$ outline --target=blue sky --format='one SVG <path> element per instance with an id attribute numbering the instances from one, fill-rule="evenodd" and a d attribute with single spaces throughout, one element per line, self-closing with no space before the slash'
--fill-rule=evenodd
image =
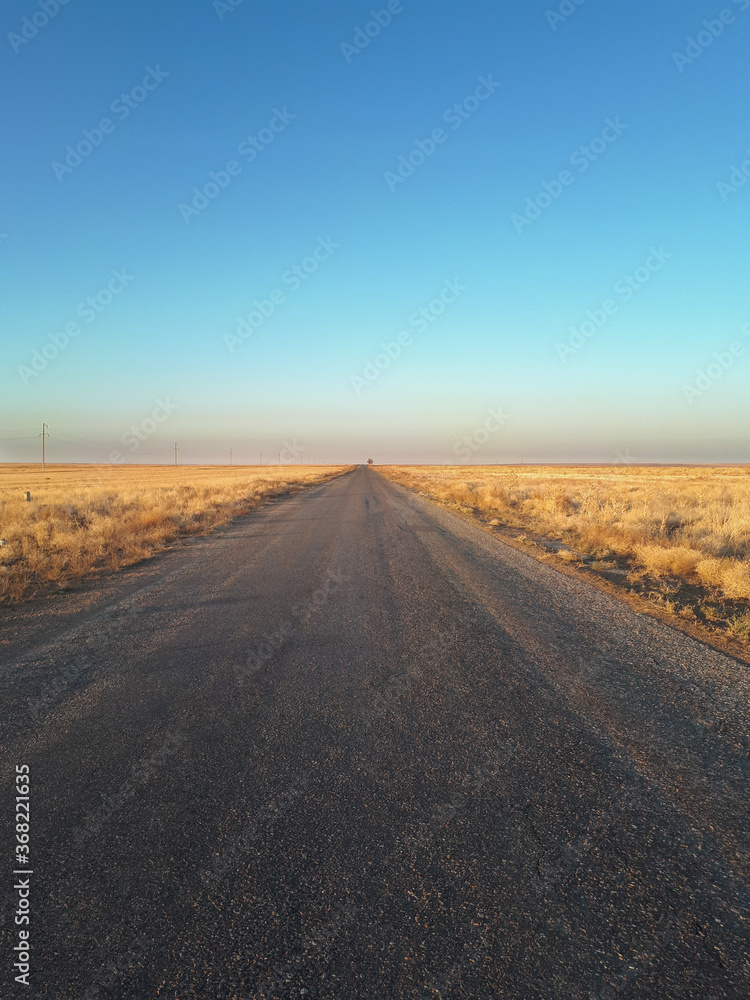
<path id="1" fill-rule="evenodd" d="M 0 215 L 0 362 L 2 369 L 0 461 L 35 460 L 42 420 L 50 424 L 49 455 L 59 461 L 170 462 L 175 439 L 186 462 L 247 462 L 278 460 L 448 462 L 543 461 L 750 462 L 748 238 L 750 131 L 747 115 L 750 2 L 559 2 L 373 2 L 288 0 L 140 0 L 102 5 L 91 0 L 22 0 L 2 10 L 3 203 Z"/>

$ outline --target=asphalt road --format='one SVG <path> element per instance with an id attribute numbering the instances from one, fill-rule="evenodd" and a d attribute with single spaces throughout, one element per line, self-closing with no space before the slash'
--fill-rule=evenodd
<path id="1" fill-rule="evenodd" d="M 191 540 L 148 563 L 66 594 L 3 613 L 0 682 L 2 722 L 2 997 L 93 998 L 388 998 L 740 1000 L 749 996 L 748 668 L 519 552 L 363 467 L 337 480 L 258 510 L 210 537 Z M 29 764 L 31 779 L 31 987 L 13 983 L 10 956 L 17 937 L 11 833 L 15 764 Z"/>

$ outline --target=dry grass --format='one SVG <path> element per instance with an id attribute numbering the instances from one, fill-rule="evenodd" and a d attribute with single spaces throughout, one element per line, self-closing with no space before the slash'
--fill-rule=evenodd
<path id="1" fill-rule="evenodd" d="M 734 616 L 729 620 L 727 628 L 729 634 L 746 642 L 750 642 L 750 611 L 743 614 L 739 614 Z"/>
<path id="2" fill-rule="evenodd" d="M 0 603 L 19 601 L 105 569 L 118 569 L 154 555 L 178 535 L 205 532 L 251 509 L 263 500 L 329 479 L 345 471 L 340 467 L 183 467 L 155 466 L 52 466 L 0 465 L 0 538 L 6 542 L 0 546 Z M 25 500 L 27 489 L 31 495 L 31 503 Z"/>
<path id="3" fill-rule="evenodd" d="M 747 602 L 750 598 L 750 468 L 636 467 L 473 467 L 395 466 L 378 468 L 382 474 L 444 505 L 473 510 L 479 517 L 561 540 L 589 562 L 616 559 L 616 565 L 630 569 L 630 584 L 645 580 L 646 587 L 663 584 L 667 593 L 672 583 L 712 593 L 714 601 Z M 561 558 L 574 562 L 575 555 L 562 550 Z M 744 626 L 737 624 L 730 631 L 741 636 Z"/>

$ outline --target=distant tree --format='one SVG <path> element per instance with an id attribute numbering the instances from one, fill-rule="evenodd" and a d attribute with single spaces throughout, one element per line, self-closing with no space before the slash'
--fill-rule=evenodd
<path id="1" fill-rule="evenodd" d="M 368 466 L 372 466 L 374 463 L 372 458 L 368 458 L 367 462 Z"/>

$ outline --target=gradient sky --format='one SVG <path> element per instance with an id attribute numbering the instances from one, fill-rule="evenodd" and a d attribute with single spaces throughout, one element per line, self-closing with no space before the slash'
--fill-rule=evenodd
<path id="1" fill-rule="evenodd" d="M 731 168 L 750 160 L 748 53 L 750 1 L 586 0 L 582 3 L 403 0 L 382 28 L 371 17 L 388 4 L 345 0 L 148 0 L 43 2 L 20 1 L 2 8 L 3 202 L 0 214 L 0 363 L 2 367 L 0 461 L 36 460 L 42 421 L 49 423 L 48 456 L 54 461 L 170 462 L 175 439 L 186 462 L 248 462 L 284 460 L 458 462 L 468 449 L 473 461 L 750 462 L 750 302 L 748 298 L 750 188 Z M 232 343 L 238 319 L 276 293 L 275 309 L 246 340 Z M 181 209 L 232 160 L 237 171 L 200 212 Z M 125 287 L 91 317 L 85 300 L 106 288 L 114 270 L 128 276 Z M 450 281 L 462 289 L 432 322 L 417 322 Z M 98 145 L 66 168 L 66 148 L 80 144 L 87 129 Z M 317 247 L 323 260 L 303 281 L 292 276 Z M 589 313 L 607 320 L 588 337 L 579 332 Z M 409 341 L 392 360 L 381 353 L 403 333 Z M 405 180 L 392 175 L 410 156 L 417 165 Z M 424 145 L 437 128 L 445 141 Z M 80 330 L 64 344 L 67 323 Z"/>

